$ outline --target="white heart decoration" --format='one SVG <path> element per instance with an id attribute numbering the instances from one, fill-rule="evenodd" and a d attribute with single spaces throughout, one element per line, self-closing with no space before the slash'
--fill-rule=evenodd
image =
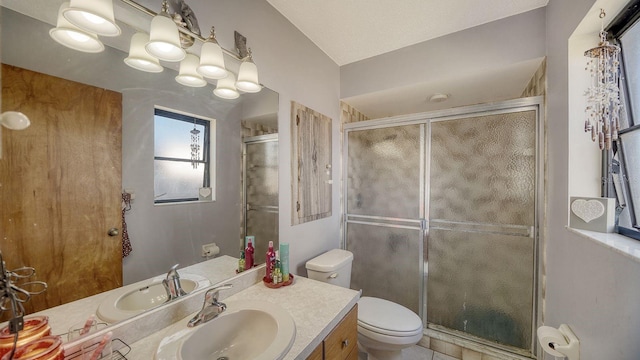
<path id="1" fill-rule="evenodd" d="M 199 191 L 200 196 L 204 197 L 205 198 L 210 196 L 212 192 L 211 189 L 212 188 L 200 188 Z"/>
<path id="2" fill-rule="evenodd" d="M 602 216 L 605 212 L 605 206 L 600 202 L 596 200 L 587 200 L 579 199 L 572 202 L 571 209 L 574 214 L 587 223 Z"/>

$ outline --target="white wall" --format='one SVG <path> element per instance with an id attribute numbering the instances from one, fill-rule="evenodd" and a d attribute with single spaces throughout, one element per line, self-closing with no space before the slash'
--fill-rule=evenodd
<path id="1" fill-rule="evenodd" d="M 280 143 L 279 150 L 279 172 L 280 242 L 290 242 L 290 261 L 292 272 L 305 275 L 304 262 L 326 250 L 339 247 L 339 187 L 334 185 L 332 196 L 332 216 L 327 218 L 291 227 L 291 168 L 290 148 L 291 140 L 290 123 L 291 101 L 294 100 L 322 113 L 333 119 L 332 169 L 340 169 L 339 162 L 339 67 L 279 13 L 265 1 L 243 0 L 226 1 L 190 0 L 189 4 L 197 15 L 202 30 L 214 24 L 219 42 L 224 48 L 233 49 L 233 31 L 236 30 L 246 37 L 248 45 L 252 50 L 254 60 L 260 72 L 260 81 L 266 86 L 279 93 L 278 127 Z M 338 184 L 341 174 L 337 170 L 333 172 L 334 184 Z"/>
<path id="2" fill-rule="evenodd" d="M 132 208 L 126 215 L 127 226 L 133 249 L 130 255 L 123 259 L 123 283 L 127 284 L 152 277 L 165 272 L 174 264 L 180 264 L 180 268 L 202 261 L 201 248 L 203 244 L 214 242 L 219 246 L 222 254 L 237 255 L 239 250 L 241 205 L 240 200 L 241 140 L 240 131 L 241 101 L 219 101 L 212 97 L 209 90 L 178 87 L 174 90 L 160 90 L 152 88 L 126 89 L 122 91 L 123 97 L 122 145 L 123 149 L 122 180 L 123 188 L 135 192 Z M 215 119 L 215 185 L 215 201 L 194 203 L 154 205 L 154 109 L 156 105 L 202 117 Z"/>
<path id="3" fill-rule="evenodd" d="M 480 72 L 489 72 L 544 56 L 544 8 L 540 8 L 417 44 L 341 67 L 341 99 L 393 88 L 403 87 L 426 82 L 459 81 L 465 77 L 476 76 Z M 525 83 L 520 91 L 524 90 Z"/>
<path id="4" fill-rule="evenodd" d="M 640 263 L 588 239 L 577 236 L 564 228 L 568 223 L 569 174 L 569 140 L 578 129 L 570 128 L 568 120 L 570 116 L 582 116 L 582 109 L 579 114 L 569 108 L 570 101 L 577 101 L 578 94 L 570 94 L 570 86 L 574 81 L 569 75 L 569 64 L 574 60 L 569 58 L 569 38 L 578 24 L 587 14 L 594 0 L 551 0 L 547 8 L 547 70 L 548 92 L 547 96 L 549 180 L 547 198 L 547 245 L 545 254 L 547 267 L 545 324 L 556 327 L 563 323 L 569 324 L 581 341 L 581 359 L 587 360 L 616 359 L 638 359 L 640 352 L 640 308 L 637 300 L 640 296 Z M 550 360 L 554 357 L 546 356 Z"/>

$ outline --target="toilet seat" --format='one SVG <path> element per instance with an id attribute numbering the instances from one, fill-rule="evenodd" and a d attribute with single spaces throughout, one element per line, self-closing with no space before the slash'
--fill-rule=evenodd
<path id="1" fill-rule="evenodd" d="M 403 306 L 383 299 L 371 297 L 362 297 L 358 302 L 358 327 L 365 330 L 364 333 L 372 333 L 392 337 L 414 337 L 422 334 L 423 330 L 422 320 L 415 313 Z"/>

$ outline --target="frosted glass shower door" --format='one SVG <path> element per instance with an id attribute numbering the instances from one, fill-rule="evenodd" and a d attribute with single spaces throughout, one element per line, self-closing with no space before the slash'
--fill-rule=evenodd
<path id="1" fill-rule="evenodd" d="M 536 143 L 537 111 L 531 110 L 430 122 L 429 144 L 429 226 L 428 241 L 427 321 L 430 328 L 465 336 L 477 341 L 504 347 L 515 352 L 531 354 L 534 313 L 536 190 Z"/>
<path id="2" fill-rule="evenodd" d="M 270 134 L 245 139 L 243 155 L 244 171 L 243 192 L 244 204 L 244 218 L 243 235 L 251 235 L 255 236 L 256 255 L 266 253 L 269 241 L 273 241 L 277 248 L 278 240 L 279 213 L 278 202 L 278 134 Z"/>
<path id="3" fill-rule="evenodd" d="M 424 233 L 424 172 L 425 124 L 415 124 L 362 130 L 354 129 L 346 131 L 347 161 L 346 166 L 345 247 L 354 253 L 351 288 L 363 290 L 363 295 L 383 298 L 403 305 L 421 315 L 421 294 L 423 274 L 422 256 Z"/>

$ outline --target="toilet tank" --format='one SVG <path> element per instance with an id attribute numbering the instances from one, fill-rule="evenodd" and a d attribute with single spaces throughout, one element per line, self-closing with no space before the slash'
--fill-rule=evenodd
<path id="1" fill-rule="evenodd" d="M 306 267 L 309 278 L 320 281 L 343 287 L 349 288 L 350 286 L 352 261 L 353 261 L 353 255 L 350 251 L 339 249 L 333 249 L 318 256 L 306 262 Z"/>

